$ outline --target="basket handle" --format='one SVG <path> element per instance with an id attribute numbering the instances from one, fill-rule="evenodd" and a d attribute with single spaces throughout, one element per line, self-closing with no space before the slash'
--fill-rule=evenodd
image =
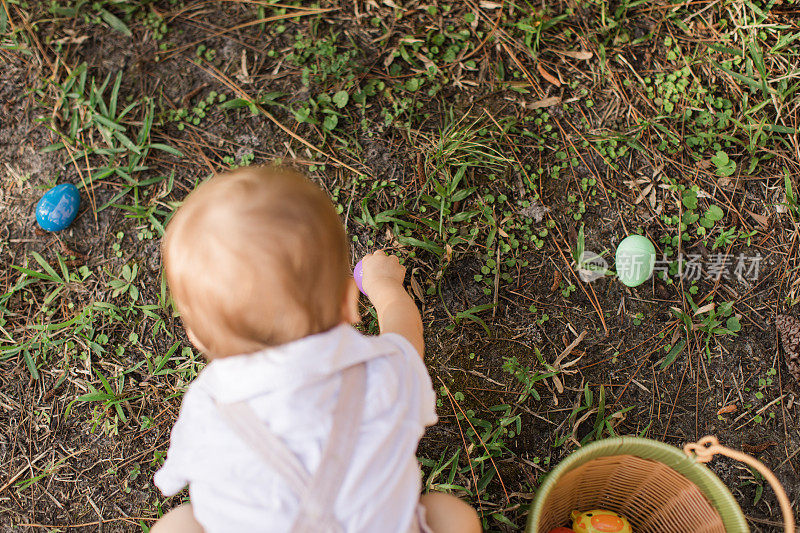
<path id="1" fill-rule="evenodd" d="M 744 463 L 755 469 L 768 481 L 776 495 L 782 512 L 786 533 L 795 533 L 795 523 L 790 502 L 785 491 L 777 477 L 763 463 L 751 456 L 739 451 L 720 445 L 716 437 L 712 436 L 705 436 L 696 443 L 689 443 L 684 448 L 684 452 L 691 458 L 693 452 L 698 462 L 707 463 L 713 459 L 714 455 L 719 454 Z"/>

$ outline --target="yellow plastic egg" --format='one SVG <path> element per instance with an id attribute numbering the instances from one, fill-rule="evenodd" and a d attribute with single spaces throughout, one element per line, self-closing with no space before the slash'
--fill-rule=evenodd
<path id="1" fill-rule="evenodd" d="M 632 529 L 626 518 L 612 511 L 598 510 L 592 510 L 585 512 L 573 511 L 571 515 L 573 523 L 572 528 L 575 533 L 632 533 Z"/>

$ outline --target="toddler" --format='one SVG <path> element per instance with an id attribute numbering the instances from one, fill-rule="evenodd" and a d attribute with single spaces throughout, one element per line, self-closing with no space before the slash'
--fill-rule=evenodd
<path id="1" fill-rule="evenodd" d="M 481 531 L 476 511 L 456 498 L 439 492 L 420 496 L 421 474 L 414 454 L 425 427 L 436 423 L 435 394 L 422 357 L 424 349 L 421 315 L 402 285 L 405 272 L 396 257 L 377 252 L 363 259 L 363 287 L 376 308 L 381 336 L 364 336 L 350 325 L 359 321 L 357 288 L 351 274 L 348 243 L 341 223 L 328 197 L 307 179 L 287 168 L 250 167 L 214 177 L 191 193 L 168 224 L 162 248 L 166 278 L 190 340 L 210 361 L 185 394 L 180 414 L 172 432 L 167 458 L 153 481 L 167 497 L 175 494 L 188 484 L 192 503 L 171 510 L 152 527 L 152 533 L 187 532 L 397 533 L 418 532 L 472 533 Z"/>

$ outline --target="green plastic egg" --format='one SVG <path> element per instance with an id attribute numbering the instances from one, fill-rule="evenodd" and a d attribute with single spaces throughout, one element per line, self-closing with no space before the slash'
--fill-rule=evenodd
<path id="1" fill-rule="evenodd" d="M 645 237 L 638 235 L 631 235 L 622 240 L 617 248 L 615 261 L 617 275 L 620 281 L 627 286 L 634 287 L 640 285 L 649 279 L 653 273 L 656 257 L 654 244 Z"/>

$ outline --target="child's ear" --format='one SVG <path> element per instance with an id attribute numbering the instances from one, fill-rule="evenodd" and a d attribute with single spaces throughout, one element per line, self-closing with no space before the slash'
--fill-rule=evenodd
<path id="1" fill-rule="evenodd" d="M 208 354 L 208 350 L 196 336 L 192 330 L 188 326 L 184 325 L 185 330 L 190 341 L 197 350 L 204 354 Z"/>
<path id="2" fill-rule="evenodd" d="M 360 292 L 353 278 L 348 280 L 345 291 L 344 298 L 341 304 L 341 317 L 343 322 L 351 324 L 358 324 L 361 320 L 358 305 Z"/>

